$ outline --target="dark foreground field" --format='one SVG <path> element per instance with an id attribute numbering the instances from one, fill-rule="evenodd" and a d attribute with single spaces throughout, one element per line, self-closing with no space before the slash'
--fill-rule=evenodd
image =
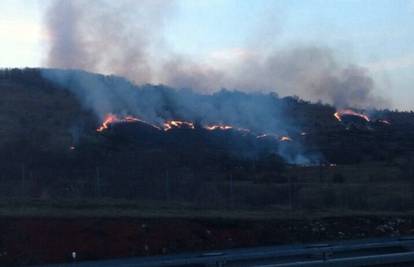
<path id="1" fill-rule="evenodd" d="M 48 213 L 57 212 L 50 209 L 42 213 L 35 209 L 16 208 L 15 213 L 19 215 L 14 217 L 10 211 L 6 216 L 4 212 L 0 220 L 0 266 L 22 265 L 71 261 L 71 252 L 76 251 L 79 260 L 85 260 L 152 255 L 242 247 L 313 242 L 332 240 L 393 236 L 414 234 L 414 216 L 398 214 L 387 215 L 381 214 L 370 215 L 358 214 L 350 214 L 338 217 L 327 214 L 274 213 L 270 211 L 256 212 L 245 212 L 234 210 L 197 211 L 163 210 L 164 217 L 155 212 L 130 209 L 119 212 L 119 216 L 111 216 L 107 213 L 101 213 L 99 209 L 91 210 L 86 209 L 74 211 L 67 209 L 67 215 L 49 216 Z M 115 215 L 116 209 L 110 211 Z M 127 217 L 128 212 L 133 215 Z"/>

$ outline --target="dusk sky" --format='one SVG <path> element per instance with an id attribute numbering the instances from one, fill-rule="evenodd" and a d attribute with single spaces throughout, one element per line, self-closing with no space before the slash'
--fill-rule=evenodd
<path id="1" fill-rule="evenodd" d="M 178 0 L 174 4 L 170 17 L 163 29 L 163 37 L 171 50 L 201 62 L 226 65 L 249 53 L 257 53 L 268 49 L 288 47 L 294 44 L 320 45 L 331 48 L 342 61 L 367 68 L 376 85 L 376 93 L 391 100 L 391 107 L 405 110 L 414 109 L 414 24 L 414 1 L 406 0 L 350 0 L 334 1 L 312 0 L 293 1 L 249 0 L 211 0 L 207 1 L 185 0 Z M 47 54 L 50 45 L 48 32 L 45 28 L 44 15 L 51 1 L 33 0 L 1 0 L 0 7 L 2 14 L 0 21 L 0 67 L 45 67 Z M 140 2 L 131 0 L 131 4 Z"/>

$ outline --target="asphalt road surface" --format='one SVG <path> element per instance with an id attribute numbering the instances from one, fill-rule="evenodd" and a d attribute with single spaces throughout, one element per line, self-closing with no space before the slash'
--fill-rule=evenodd
<path id="1" fill-rule="evenodd" d="M 39 267 L 120 267 L 192 267 L 200 266 L 235 267 L 268 267 L 327 266 L 414 266 L 414 236 L 407 237 L 357 240 L 313 244 L 261 247 L 206 252 L 150 257 L 143 257 L 109 260 L 78 262 L 74 261 L 70 263 L 47 265 L 40 265 Z"/>

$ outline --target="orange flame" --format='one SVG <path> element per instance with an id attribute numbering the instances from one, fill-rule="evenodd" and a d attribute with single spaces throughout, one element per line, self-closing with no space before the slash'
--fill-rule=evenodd
<path id="1" fill-rule="evenodd" d="M 360 113 L 354 111 L 350 109 L 343 109 L 345 110 L 340 110 L 334 113 L 334 117 L 339 121 L 342 121 L 343 116 L 356 116 L 361 118 L 368 122 L 370 121 L 369 117 L 367 115 Z"/>
<path id="2" fill-rule="evenodd" d="M 257 140 L 258 139 L 269 137 L 276 138 L 277 140 L 278 136 L 275 134 L 265 134 L 267 133 L 256 136 Z"/>
<path id="3" fill-rule="evenodd" d="M 115 122 L 119 122 L 120 120 L 116 115 L 112 114 L 107 114 L 102 125 L 98 128 L 97 129 L 98 132 L 101 132 L 109 128 L 109 125 L 115 123 Z"/>
<path id="4" fill-rule="evenodd" d="M 291 141 L 293 140 L 288 136 L 282 136 L 278 139 L 282 142 L 286 142 Z"/>
<path id="5" fill-rule="evenodd" d="M 212 130 L 228 130 L 233 129 L 233 127 L 228 125 L 208 125 L 204 127 L 206 129 L 211 131 Z"/>
<path id="6" fill-rule="evenodd" d="M 219 125 L 215 125 L 205 126 L 203 127 L 207 130 L 223 130 L 221 131 L 230 130 L 234 130 L 239 132 L 243 132 L 241 133 L 245 134 L 252 132 L 249 129 L 237 127 L 234 127 L 230 125 L 226 125 L 220 124 Z"/>
<path id="7" fill-rule="evenodd" d="M 114 114 L 110 114 L 112 113 L 108 114 L 107 114 L 102 124 L 99 128 L 96 129 L 96 131 L 101 132 L 109 128 L 110 125 L 116 123 L 124 123 L 141 122 L 149 125 L 160 130 L 160 128 L 156 126 L 146 122 L 136 117 L 129 115 L 125 116 L 121 118 Z"/>
<path id="8" fill-rule="evenodd" d="M 288 136 L 278 136 L 277 134 L 273 134 L 269 133 L 271 134 L 263 134 L 256 136 L 257 139 L 266 138 L 268 137 L 275 138 L 275 139 L 280 141 L 281 142 L 285 142 L 294 141 Z"/>
<path id="9" fill-rule="evenodd" d="M 194 123 L 186 121 L 172 120 L 168 120 L 170 121 L 166 121 L 163 125 L 164 127 L 164 131 L 166 131 L 170 130 L 174 128 L 194 129 L 195 129 Z"/>

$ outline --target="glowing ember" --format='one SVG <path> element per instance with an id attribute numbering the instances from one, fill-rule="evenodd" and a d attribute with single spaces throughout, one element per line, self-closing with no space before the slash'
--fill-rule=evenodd
<path id="1" fill-rule="evenodd" d="M 278 139 L 282 142 L 292 141 L 292 139 L 288 136 L 282 136 Z"/>
<path id="2" fill-rule="evenodd" d="M 105 117 L 104 121 L 100 127 L 98 128 L 97 129 L 98 132 L 102 132 L 107 129 L 108 129 L 111 124 L 122 123 L 128 123 L 141 122 L 151 126 L 155 128 L 160 130 L 160 128 L 156 126 L 146 122 L 140 119 L 133 116 L 129 115 L 122 117 L 121 118 L 114 114 L 109 114 Z"/>
<path id="3" fill-rule="evenodd" d="M 226 130 L 233 129 L 233 127 L 228 125 L 207 125 L 209 126 L 204 126 L 205 129 L 210 130 Z"/>
<path id="4" fill-rule="evenodd" d="M 370 121 L 369 117 L 367 115 L 360 113 L 354 111 L 350 109 L 343 109 L 345 110 L 340 110 L 334 113 L 334 117 L 339 121 L 342 121 L 343 117 L 346 116 L 354 116 L 359 117 L 363 119 L 368 122 Z"/>
<path id="5" fill-rule="evenodd" d="M 104 120 L 104 121 L 100 127 L 98 128 L 97 129 L 98 132 L 101 132 L 109 128 L 109 125 L 115 123 L 115 122 L 119 122 L 120 120 L 116 115 L 112 114 L 107 114 Z"/>
<path id="6" fill-rule="evenodd" d="M 141 120 L 132 116 L 125 116 L 122 120 L 122 122 L 136 122 L 141 121 Z"/>
<path id="7" fill-rule="evenodd" d="M 278 136 L 274 134 L 262 134 L 255 137 L 258 139 L 270 137 L 275 138 L 276 138 L 277 140 Z"/>
<path id="8" fill-rule="evenodd" d="M 281 142 L 289 142 L 293 140 L 288 136 L 280 136 L 276 134 L 273 134 L 269 133 L 271 134 L 262 134 L 255 137 L 258 139 L 265 138 L 269 138 L 267 137 L 273 138 Z"/>
<path id="9" fill-rule="evenodd" d="M 164 128 L 164 131 L 166 131 L 170 130 L 174 128 L 192 129 L 195 129 L 194 123 L 186 121 L 170 120 L 171 121 L 167 121 L 163 124 Z"/>

